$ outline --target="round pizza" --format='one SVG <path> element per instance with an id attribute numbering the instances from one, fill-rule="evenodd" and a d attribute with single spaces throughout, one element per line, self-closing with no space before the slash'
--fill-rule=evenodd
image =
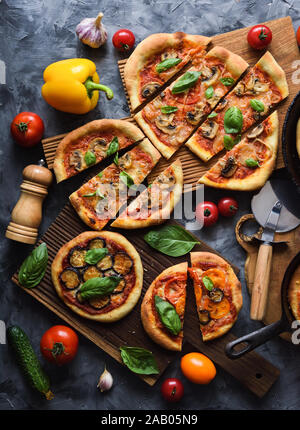
<path id="1" fill-rule="evenodd" d="M 232 327 L 236 320 L 239 312 L 242 306 L 242 298 L 241 285 L 232 268 L 224 259 L 215 254 L 207 252 L 191 252 L 191 258 L 192 268 L 188 269 L 193 282 L 197 309 L 203 341 L 211 340 L 219 337 L 223 335 Z"/>
<path id="2" fill-rule="evenodd" d="M 140 257 L 133 245 L 124 237 L 118 233 L 103 231 L 101 233 L 88 231 L 79 235 L 64 245 L 59 251 L 53 261 L 51 270 L 53 283 L 59 296 L 72 311 L 86 318 L 106 323 L 116 321 L 127 315 L 135 306 L 140 296 L 143 283 L 143 269 Z"/>
<path id="3" fill-rule="evenodd" d="M 145 330 L 154 342 L 169 350 L 180 351 L 182 347 L 183 331 L 183 325 L 186 297 L 187 267 L 187 263 L 185 262 L 170 267 L 164 270 L 152 283 L 145 294 L 141 307 L 141 317 L 143 326 Z"/>
<path id="4" fill-rule="evenodd" d="M 293 314 L 296 320 L 300 320 L 300 266 L 298 266 L 293 275 L 289 285 L 288 288 L 288 301 Z"/>

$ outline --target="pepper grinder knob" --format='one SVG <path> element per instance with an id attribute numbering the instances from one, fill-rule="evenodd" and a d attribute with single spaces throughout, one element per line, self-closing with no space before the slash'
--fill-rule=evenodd
<path id="1" fill-rule="evenodd" d="M 37 165 L 29 165 L 23 169 L 23 181 L 20 187 L 21 189 L 21 195 L 11 214 L 11 221 L 8 226 L 6 232 L 6 237 L 13 240 L 29 244 L 35 244 L 38 234 L 38 228 L 42 219 L 42 203 L 48 192 L 47 190 L 53 179 L 51 171 L 44 166 L 44 160 L 40 160 Z"/>

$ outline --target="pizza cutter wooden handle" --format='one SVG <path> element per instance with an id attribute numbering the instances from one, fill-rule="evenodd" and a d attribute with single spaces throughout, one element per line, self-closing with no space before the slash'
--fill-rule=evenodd
<path id="1" fill-rule="evenodd" d="M 253 320 L 257 320 L 261 321 L 264 317 L 266 310 L 270 277 L 272 258 L 272 253 L 273 249 L 271 244 L 261 244 L 258 252 L 253 286 L 252 291 L 250 317 Z"/>

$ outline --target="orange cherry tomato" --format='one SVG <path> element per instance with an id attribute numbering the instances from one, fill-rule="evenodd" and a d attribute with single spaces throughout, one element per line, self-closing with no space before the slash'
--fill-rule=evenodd
<path id="1" fill-rule="evenodd" d="M 196 352 L 192 352 L 187 354 L 182 357 L 181 362 L 181 369 L 185 377 L 195 384 L 207 384 L 211 382 L 215 378 L 216 374 L 216 369 L 214 363 L 206 356 L 200 353 Z"/>
<path id="2" fill-rule="evenodd" d="M 218 303 L 211 301 L 207 296 L 204 300 L 204 304 L 203 305 L 204 309 L 208 310 L 211 318 L 217 320 L 215 319 L 220 319 L 226 315 L 230 312 L 230 304 L 227 298 L 223 297 L 222 301 Z"/>

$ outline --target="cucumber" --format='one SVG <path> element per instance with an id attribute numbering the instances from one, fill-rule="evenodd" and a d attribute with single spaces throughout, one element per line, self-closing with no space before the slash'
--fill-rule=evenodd
<path id="1" fill-rule="evenodd" d="M 50 390 L 50 382 L 48 377 L 42 369 L 39 361 L 26 334 L 20 327 L 16 326 L 12 326 L 7 329 L 7 338 L 9 343 L 12 347 L 16 355 L 19 364 L 25 376 L 29 381 L 32 387 L 38 391 L 46 396 L 47 400 L 50 400 L 54 397 L 52 392 Z"/>

